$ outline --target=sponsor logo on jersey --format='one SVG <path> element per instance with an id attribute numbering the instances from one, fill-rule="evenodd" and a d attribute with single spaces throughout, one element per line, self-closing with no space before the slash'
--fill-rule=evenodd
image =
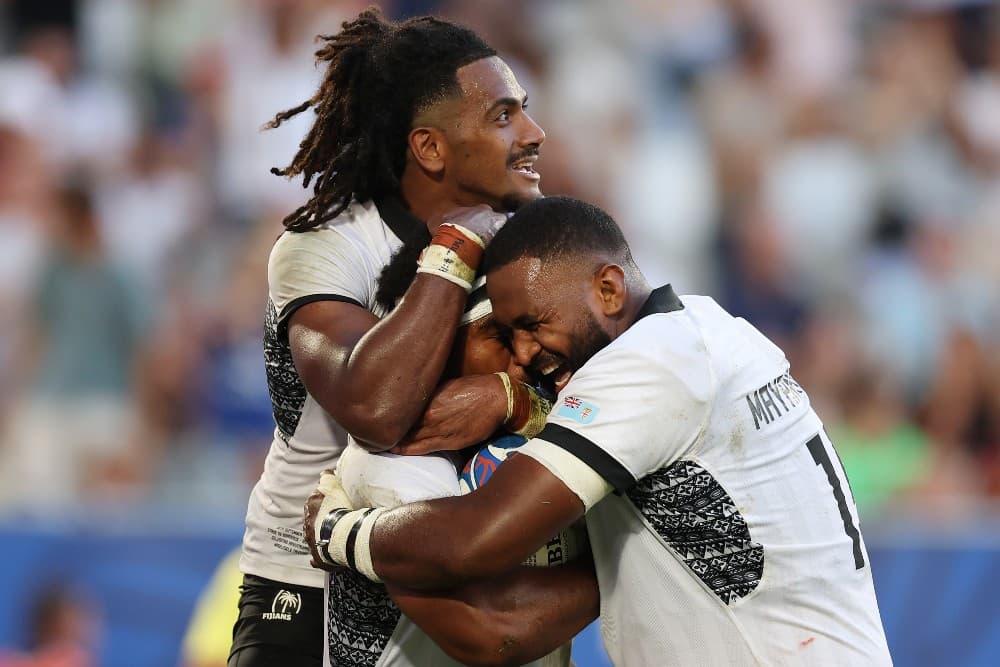
<path id="1" fill-rule="evenodd" d="M 271 612 L 266 612 L 262 614 L 263 620 L 277 620 L 292 621 L 293 614 L 297 614 L 301 609 L 301 598 L 300 594 L 281 589 L 275 596 L 272 602 Z"/>
<path id="2" fill-rule="evenodd" d="M 566 417 L 582 424 L 588 424 L 593 421 L 599 410 L 597 406 L 573 396 L 567 396 L 563 400 L 557 414 L 562 417 Z"/>

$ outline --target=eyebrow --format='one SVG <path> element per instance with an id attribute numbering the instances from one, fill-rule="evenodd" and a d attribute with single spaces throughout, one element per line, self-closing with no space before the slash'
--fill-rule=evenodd
<path id="1" fill-rule="evenodd" d="M 494 102 L 488 109 L 486 113 L 488 115 L 500 108 L 510 106 L 522 106 L 528 101 L 528 96 L 526 93 L 522 98 L 508 97 L 501 98 Z"/>

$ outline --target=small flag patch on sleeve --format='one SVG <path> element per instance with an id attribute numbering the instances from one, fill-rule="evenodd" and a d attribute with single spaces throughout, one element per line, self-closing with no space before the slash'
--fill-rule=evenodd
<path id="1" fill-rule="evenodd" d="M 573 396 L 568 396 L 563 399 L 558 411 L 558 416 L 565 417 L 582 424 L 588 424 L 593 421 L 599 410 L 597 406 Z"/>

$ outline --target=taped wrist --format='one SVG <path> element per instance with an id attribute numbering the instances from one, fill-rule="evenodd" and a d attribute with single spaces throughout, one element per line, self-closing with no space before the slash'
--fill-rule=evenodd
<path id="1" fill-rule="evenodd" d="M 439 276 L 461 286 L 468 292 L 472 292 L 472 284 L 485 247 L 484 243 L 478 235 L 464 227 L 448 223 L 444 223 L 439 226 L 430 243 L 421 254 L 418 263 L 417 273 L 428 273 Z"/>
<path id="2" fill-rule="evenodd" d="M 507 430 L 529 439 L 538 434 L 544 426 L 552 406 L 551 402 L 540 395 L 530 386 L 518 381 L 512 381 L 506 372 L 498 372 L 506 390 L 508 402 L 507 415 L 504 425 Z"/>
<path id="3" fill-rule="evenodd" d="M 359 572 L 374 582 L 382 582 L 373 569 L 370 547 L 371 532 L 376 521 L 386 510 L 382 508 L 365 508 L 354 510 L 340 508 L 332 511 L 323 518 L 317 542 L 318 551 L 321 559 L 328 564 L 346 567 Z"/>

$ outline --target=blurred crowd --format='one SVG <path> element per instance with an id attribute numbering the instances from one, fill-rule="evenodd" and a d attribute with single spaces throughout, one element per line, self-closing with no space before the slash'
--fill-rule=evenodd
<path id="1" fill-rule="evenodd" d="M 863 517 L 874 519 L 899 507 L 927 512 L 968 512 L 1000 496 L 1000 265 L 989 248 L 1000 248 L 1000 11 L 989 3 L 955 0 L 478 0 L 380 2 L 390 17 L 435 12 L 471 25 L 498 49 L 528 91 L 530 112 L 548 133 L 539 164 L 544 192 L 574 195 L 605 207 L 620 221 L 647 276 L 686 292 L 709 294 L 765 331 L 788 353 L 795 377 L 807 388 L 846 466 Z M 301 186 L 268 173 L 290 161 L 310 119 L 303 115 L 275 130 L 260 131 L 275 113 L 308 99 L 323 74 L 313 66 L 314 35 L 334 32 L 369 2 L 317 0 L 0 0 L 0 421 L 0 508 L 18 512 L 58 512 L 74 506 L 133 507 L 140 504 L 240 513 L 273 429 L 261 350 L 267 254 L 286 213 L 308 198 Z"/>

